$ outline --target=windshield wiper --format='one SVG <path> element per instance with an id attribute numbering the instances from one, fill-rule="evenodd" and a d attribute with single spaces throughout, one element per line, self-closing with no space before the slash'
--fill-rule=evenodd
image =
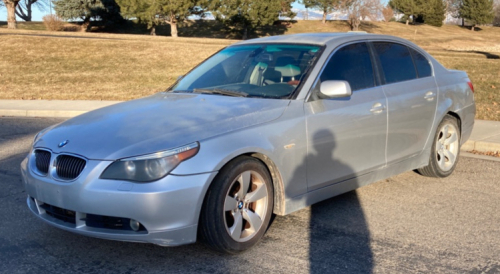
<path id="1" fill-rule="evenodd" d="M 211 94 L 216 94 L 229 96 L 240 97 L 248 97 L 249 94 L 241 91 L 230 90 L 220 89 L 194 89 L 193 91 L 194 93 Z"/>

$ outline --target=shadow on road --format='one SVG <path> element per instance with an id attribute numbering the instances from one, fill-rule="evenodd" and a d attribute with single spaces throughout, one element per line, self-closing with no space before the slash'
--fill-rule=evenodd
<path id="1" fill-rule="evenodd" d="M 309 227 L 309 253 L 310 273 L 371 273 L 373 266 L 373 257 L 370 245 L 370 235 L 361 204 L 355 190 L 347 193 L 312 205 L 310 214 Z M 308 188 L 311 189 L 311 182 L 320 180 L 320 185 L 329 183 L 321 181 L 325 176 L 321 174 L 323 169 L 329 169 L 342 170 L 343 174 L 354 174 L 353 169 L 341 161 L 340 155 L 335 154 L 336 143 L 334 134 L 328 130 L 321 130 L 314 133 L 310 146 L 311 150 L 304 160 L 301 167 L 297 168 L 298 172 L 307 169 L 307 180 Z M 317 194 L 308 196 L 307 204 L 315 203 L 318 199 L 314 196 L 322 196 L 321 192 L 328 191 L 329 185 L 312 191 Z M 347 183 L 351 189 L 359 187 L 357 180 L 350 179 Z M 322 163 L 320 167 L 311 166 L 318 163 Z M 335 185 L 347 184 L 343 181 Z M 332 181 L 335 178 L 327 178 Z"/>

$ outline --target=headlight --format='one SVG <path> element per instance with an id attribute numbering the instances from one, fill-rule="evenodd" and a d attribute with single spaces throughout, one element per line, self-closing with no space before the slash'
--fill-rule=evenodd
<path id="1" fill-rule="evenodd" d="M 159 152 L 152 154 L 134 157 L 118 160 L 109 165 L 99 178 L 103 179 L 125 180 L 139 182 L 151 182 L 162 178 L 172 171 L 175 167 L 183 161 L 195 156 L 199 150 L 199 143 L 197 142 L 181 147 L 166 151 Z"/>

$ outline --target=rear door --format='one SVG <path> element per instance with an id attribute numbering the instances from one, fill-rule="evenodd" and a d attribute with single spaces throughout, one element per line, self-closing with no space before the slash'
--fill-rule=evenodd
<path id="1" fill-rule="evenodd" d="M 381 77 L 384 82 L 383 88 L 388 102 L 388 120 L 387 163 L 391 164 L 421 153 L 429 137 L 434 120 L 437 103 L 437 88 L 430 63 L 422 54 L 408 46 L 392 42 L 373 42 L 374 51 L 381 68 Z"/>

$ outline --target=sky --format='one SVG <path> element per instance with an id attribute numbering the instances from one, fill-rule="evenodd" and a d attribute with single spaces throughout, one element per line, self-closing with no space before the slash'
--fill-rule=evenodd
<path id="1" fill-rule="evenodd" d="M 33 11 L 32 18 L 33 21 L 42 21 L 42 17 L 47 14 L 50 14 L 50 10 L 51 9 L 47 8 L 46 11 L 40 11 L 35 7 L 33 7 Z M 7 11 L 5 7 L 1 7 L 3 8 L 0 8 L 0 21 L 6 21 L 7 19 Z M 300 9 L 304 9 L 304 5 L 300 4 L 299 4 L 297 0 L 292 6 L 295 8 Z M 16 21 L 20 22 L 22 21 L 18 16 Z M 381 2 L 386 3 L 387 1 L 388 0 L 384 0 Z M 54 10 L 53 13 L 55 14 Z"/>

